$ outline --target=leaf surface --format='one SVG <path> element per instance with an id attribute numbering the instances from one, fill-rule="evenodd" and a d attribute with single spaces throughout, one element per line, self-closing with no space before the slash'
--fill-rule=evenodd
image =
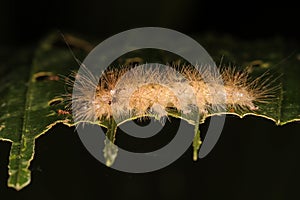
<path id="1" fill-rule="evenodd" d="M 35 140 L 56 124 L 63 123 L 69 126 L 73 125 L 71 115 L 63 112 L 65 106 L 62 102 L 61 95 L 66 93 L 64 82 L 59 75 L 68 76 L 72 70 L 79 67 L 74 58 L 58 34 L 52 34 L 44 40 L 34 52 L 30 49 L 15 55 L 11 61 L 4 63 L 0 70 L 0 140 L 8 141 L 12 143 L 9 161 L 9 175 L 8 186 L 19 190 L 30 183 L 30 174 L 29 165 L 34 156 Z M 241 41 L 228 37 L 207 36 L 195 37 L 219 64 L 223 56 L 222 64 L 229 64 L 239 66 L 253 65 L 251 75 L 255 76 L 263 73 L 267 70 L 279 77 L 278 79 L 280 86 L 276 100 L 268 104 L 260 104 L 258 110 L 252 111 L 229 110 L 224 113 L 215 113 L 210 115 L 233 114 L 242 117 L 246 115 L 256 115 L 272 120 L 279 125 L 300 120 L 300 94 L 299 89 L 300 81 L 299 77 L 300 69 L 299 47 L 292 43 L 288 43 L 281 39 L 276 38 L 252 42 Z M 70 43 L 75 47 L 74 51 L 76 56 L 85 55 L 87 50 L 92 49 L 89 44 L 80 39 L 70 36 Z M 120 58 L 116 64 L 124 64 L 134 62 L 143 62 L 144 52 L 137 51 Z M 116 155 L 111 155 L 111 152 L 117 153 L 117 149 L 107 140 L 104 152 L 108 161 L 111 165 Z M 149 54 L 148 57 L 155 57 L 157 62 L 166 63 L 173 63 L 175 58 L 169 55 L 158 56 Z M 108 133 L 111 141 L 115 141 L 116 126 L 111 126 L 107 120 L 98 124 L 104 127 L 113 127 Z M 196 153 L 200 146 L 200 134 L 195 128 L 195 139 L 193 145 Z M 170 109 L 169 116 L 182 118 L 176 111 Z M 201 117 L 200 124 L 209 116 Z M 192 121 L 187 122 L 197 125 Z"/>

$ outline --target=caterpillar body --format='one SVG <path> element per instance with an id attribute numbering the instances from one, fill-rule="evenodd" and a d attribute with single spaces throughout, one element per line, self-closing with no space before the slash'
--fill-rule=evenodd
<path id="1" fill-rule="evenodd" d="M 169 66 L 163 69 L 155 64 L 147 64 L 139 66 L 132 67 L 112 68 L 104 71 L 99 81 L 85 68 L 82 74 L 75 75 L 76 83 L 70 82 L 77 91 L 77 95 L 72 99 L 73 103 L 73 116 L 78 121 L 84 121 L 93 122 L 103 119 L 115 118 L 119 122 L 135 116 L 143 117 L 149 115 L 155 116 L 159 120 L 167 116 L 170 108 L 175 109 L 183 114 L 189 114 L 193 108 L 197 108 L 201 115 L 205 115 L 225 112 L 229 110 L 242 110 L 255 111 L 260 109 L 258 103 L 267 103 L 272 102 L 276 95 L 277 88 L 266 74 L 254 79 L 250 77 L 247 70 L 241 71 L 233 67 L 225 67 L 220 69 L 216 69 L 208 66 L 200 66 L 192 67 L 187 65 L 179 67 Z M 88 90 L 95 87 L 95 91 Z"/>

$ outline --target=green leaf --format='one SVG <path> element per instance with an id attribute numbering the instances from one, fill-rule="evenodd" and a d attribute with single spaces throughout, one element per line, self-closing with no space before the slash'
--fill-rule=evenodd
<path id="1" fill-rule="evenodd" d="M 70 115 L 59 111 L 64 109 L 65 104 L 61 102 L 60 96 L 66 93 L 63 80 L 56 75 L 68 75 L 72 70 L 79 67 L 74 58 L 58 34 L 52 34 L 41 43 L 32 58 L 32 50 L 28 49 L 14 56 L 12 61 L 6 63 L 4 68 L 0 67 L 0 96 L 0 139 L 12 142 L 9 163 L 9 175 L 8 185 L 19 190 L 30 183 L 30 172 L 28 168 L 34 155 L 35 140 L 56 124 L 63 123 L 69 126 L 74 125 Z M 228 64 L 242 66 L 253 64 L 253 75 L 261 74 L 268 70 L 282 75 L 279 80 L 282 84 L 277 100 L 270 104 L 260 105 L 260 109 L 256 111 L 229 111 L 225 113 L 215 113 L 210 115 L 227 114 L 234 114 L 242 117 L 246 115 L 255 115 L 270 119 L 280 125 L 290 122 L 300 120 L 300 95 L 299 90 L 300 80 L 297 76 L 300 74 L 299 47 L 292 44 L 287 44 L 283 39 L 277 38 L 252 42 L 241 41 L 228 37 L 207 36 L 195 37 L 207 50 L 217 63 L 224 57 L 222 64 Z M 116 126 L 113 122 L 103 121 L 100 125 L 108 128 L 107 135 L 111 142 L 105 141 L 104 155 L 107 159 L 108 165 L 113 164 L 117 151 L 114 145 Z M 75 37 L 69 36 L 69 43 L 75 47 L 74 51 L 76 56 L 82 56 L 92 47 L 87 43 Z M 134 62 L 143 62 L 142 53 L 137 51 L 118 60 L 119 64 Z M 200 135 L 198 128 L 198 123 L 187 121 L 195 125 L 194 158 L 201 144 Z M 175 58 L 166 54 L 163 58 L 156 58 L 163 63 L 173 62 Z M 174 110 L 170 110 L 168 115 L 181 118 Z M 199 119 L 200 124 L 204 122 L 208 115 Z"/>
<path id="2" fill-rule="evenodd" d="M 57 114 L 58 109 L 63 109 L 62 99 L 57 97 L 64 93 L 64 88 L 62 83 L 58 81 L 58 74 L 62 74 L 69 71 L 68 67 L 75 64 L 69 53 L 64 50 L 54 49 L 46 40 L 37 51 L 33 60 L 30 54 L 22 52 L 14 57 L 18 62 L 9 63 L 2 69 L 7 69 L 1 73 L 1 82 L 0 93 L 1 97 L 0 104 L 0 139 L 12 142 L 9 160 L 9 172 L 8 186 L 12 187 L 19 190 L 30 183 L 30 172 L 28 168 L 34 155 L 35 139 L 46 132 L 57 123 L 61 123 L 69 124 L 70 120 L 70 116 L 61 115 Z M 56 53 L 49 53 L 50 48 Z"/>

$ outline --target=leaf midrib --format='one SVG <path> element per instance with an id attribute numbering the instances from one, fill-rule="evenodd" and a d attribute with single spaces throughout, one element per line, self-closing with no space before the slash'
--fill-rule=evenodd
<path id="1" fill-rule="evenodd" d="M 22 167 L 21 166 L 21 162 L 20 164 L 22 157 L 22 149 L 24 145 L 24 140 L 26 133 L 27 123 L 29 118 L 29 114 L 30 108 L 32 104 L 32 86 L 33 80 L 32 82 L 31 78 L 33 74 L 33 68 L 31 65 L 31 67 L 27 83 L 26 95 L 24 109 L 24 116 L 22 124 L 21 134 L 20 143 L 20 148 L 18 148 L 18 155 L 21 155 L 17 160 L 16 162 L 18 167 L 17 166 L 16 179 L 16 183 L 19 183 L 20 181 L 20 172 Z"/>

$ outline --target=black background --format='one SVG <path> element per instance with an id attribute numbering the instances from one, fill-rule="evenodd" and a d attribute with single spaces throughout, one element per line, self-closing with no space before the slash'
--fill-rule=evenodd
<path id="1" fill-rule="evenodd" d="M 101 38 L 105 38 L 125 30 L 132 28 L 147 26 L 156 26 L 169 28 L 177 30 L 187 34 L 197 33 L 205 31 L 213 31 L 222 34 L 226 33 L 247 39 L 252 38 L 260 38 L 281 35 L 291 38 L 298 38 L 300 33 L 299 28 L 299 9 L 295 2 L 291 1 L 213 1 L 206 0 L 204 1 L 188 0 L 164 0 L 140 1 L 136 0 L 128 1 L 95 1 L 90 0 L 82 1 L 74 1 L 70 0 L 62 1 L 58 0 L 46 1 L 31 1 L 1 0 L 0 5 L 0 19 L 1 35 L 0 39 L 1 43 L 9 45 L 13 44 L 17 45 L 34 42 L 50 30 L 73 31 L 84 34 L 91 34 Z"/>
<path id="2" fill-rule="evenodd" d="M 241 119 L 231 116 L 227 120 L 221 138 L 211 153 L 205 158 L 196 162 L 192 162 L 192 152 L 191 148 L 180 158 L 169 166 L 159 171 L 145 174 L 128 174 L 108 168 L 96 161 L 85 149 L 81 143 L 74 129 L 61 126 L 57 126 L 48 133 L 37 140 L 36 149 L 36 155 L 31 165 L 32 175 L 32 183 L 20 192 L 16 192 L 6 186 L 8 160 L 10 144 L 6 142 L 0 142 L 0 199 L 93 199 L 116 198 L 133 199 L 152 199 L 157 198 L 166 199 L 173 198 L 183 199 L 195 197 L 199 199 L 219 199 L 223 198 L 240 199 L 290 199 L 299 197 L 300 164 L 299 159 L 300 153 L 299 140 L 300 123 L 293 123 L 278 127 L 272 122 L 263 118 L 248 117 Z M 15 47 L 35 44 L 50 31 L 57 30 L 64 32 L 70 31 L 85 35 L 92 35 L 99 38 L 106 38 L 127 29 L 146 26 L 156 26 L 174 29 L 189 34 L 212 32 L 222 35 L 227 34 L 246 40 L 279 36 L 298 42 L 300 32 L 298 28 L 299 24 L 299 15 L 298 6 L 291 2 L 285 1 L 281 2 L 243 1 L 236 2 L 228 1 L 196 1 L 191 0 L 181 1 L 161 1 L 157 0 L 149 1 L 57 1 L 40 1 L 36 2 L 9 0 L 0 0 L 0 47 Z M 204 131 L 208 123 L 201 126 Z"/>

